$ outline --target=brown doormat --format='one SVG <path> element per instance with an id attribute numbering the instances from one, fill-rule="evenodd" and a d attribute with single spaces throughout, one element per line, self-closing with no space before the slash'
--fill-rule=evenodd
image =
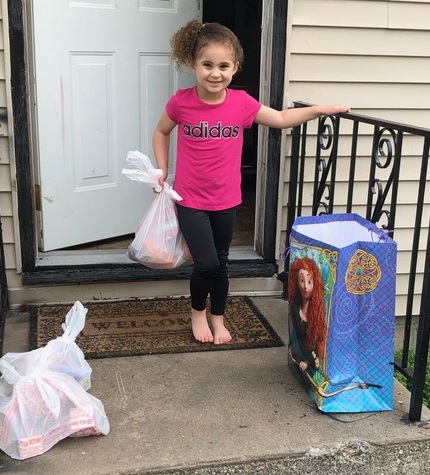
<path id="1" fill-rule="evenodd" d="M 105 302 L 96 302 L 82 303 L 88 309 L 84 328 L 75 341 L 87 358 L 187 352 L 217 350 L 244 349 L 267 347 L 284 346 L 283 342 L 257 308 L 248 297 L 228 297 L 225 319 L 225 324 L 232 336 L 232 342 L 220 345 L 196 342 L 192 335 L 190 319 L 190 298 L 175 298 Z M 30 305 L 30 345 L 32 349 L 46 345 L 52 339 L 62 335 L 62 324 L 72 305 Z"/>

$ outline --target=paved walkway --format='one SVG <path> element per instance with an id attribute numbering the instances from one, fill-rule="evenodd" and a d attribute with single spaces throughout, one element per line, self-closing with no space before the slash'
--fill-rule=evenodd
<path id="1" fill-rule="evenodd" d="M 92 394 L 103 402 L 111 425 L 111 433 L 105 436 L 63 440 L 43 455 L 22 461 L 14 460 L 0 452 L 0 473 L 27 475 L 127 475 L 168 473 L 181 475 L 242 474 L 361 474 L 429 474 L 430 468 L 430 413 L 425 409 L 422 423 L 413 424 L 408 421 L 409 393 L 398 383 L 395 387 L 395 410 L 387 412 L 329 416 L 318 411 L 288 369 L 286 347 L 262 349 L 208 352 L 89 360 L 93 371 Z M 286 315 L 287 305 L 281 298 L 259 297 L 253 300 L 283 339 L 287 341 Z M 9 318 L 6 329 L 5 351 L 27 351 L 22 347 L 28 327 L 26 314 Z"/>

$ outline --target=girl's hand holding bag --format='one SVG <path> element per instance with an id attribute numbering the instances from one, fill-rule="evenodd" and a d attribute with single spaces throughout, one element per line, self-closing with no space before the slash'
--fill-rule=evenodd
<path id="1" fill-rule="evenodd" d="M 163 190 L 158 184 L 158 180 L 163 170 L 153 168 L 149 158 L 138 151 L 128 153 L 126 161 L 128 165 L 135 167 L 135 169 L 123 169 L 122 173 L 130 179 L 147 183 L 157 191 L 153 202 L 144 216 L 136 232 L 135 237 L 128 249 L 127 254 L 130 259 L 153 269 L 172 269 L 184 265 L 189 265 L 193 262 L 185 241 L 179 228 L 176 212 L 175 201 L 182 201 L 181 197 L 165 182 Z"/>

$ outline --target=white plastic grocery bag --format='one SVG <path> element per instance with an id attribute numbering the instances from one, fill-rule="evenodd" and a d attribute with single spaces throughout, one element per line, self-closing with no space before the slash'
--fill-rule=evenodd
<path id="1" fill-rule="evenodd" d="M 63 334 L 55 339 L 49 341 L 46 346 L 30 351 L 22 353 L 7 353 L 0 359 L 9 362 L 20 376 L 25 376 L 37 368 L 41 368 L 71 375 L 85 390 L 89 390 L 91 386 L 91 379 L 92 369 L 86 360 L 84 354 L 75 341 L 77 337 L 84 327 L 87 310 L 80 301 L 76 301 L 65 317 L 64 323 L 62 324 Z M 0 378 L 0 397 L 10 395 L 13 388 L 4 378 Z"/>
<path id="2" fill-rule="evenodd" d="M 161 170 L 153 168 L 149 158 L 137 151 L 127 153 L 127 164 L 134 167 L 134 170 L 123 169 L 122 173 L 130 179 L 144 182 L 155 188 L 158 192 L 155 196 L 153 201 L 143 218 L 137 230 L 134 238 L 127 251 L 128 257 L 132 260 L 154 269 L 173 269 L 180 266 L 192 264 L 192 259 L 188 247 L 179 228 L 175 205 L 175 201 L 182 201 L 181 197 L 173 190 L 169 184 L 165 183 L 162 190 L 158 183 L 158 178 L 163 174 Z"/>
<path id="3" fill-rule="evenodd" d="M 93 435 L 107 435 L 111 429 L 102 402 L 84 390 L 82 386 L 70 375 L 41 368 L 32 368 L 25 376 L 21 376 L 10 363 L 2 358 L 0 362 L 0 371 L 13 389 L 11 396 L 0 398 L 0 449 L 13 458 L 21 460 L 42 454 L 51 448 L 55 444 L 68 436 Z"/>
<path id="4" fill-rule="evenodd" d="M 191 255 L 181 232 L 180 232 L 174 203 L 177 193 L 166 184 L 164 187 L 155 197 L 153 202 L 144 217 L 127 252 L 129 258 L 153 269 L 172 269 L 184 265 L 188 265 L 192 263 Z"/>

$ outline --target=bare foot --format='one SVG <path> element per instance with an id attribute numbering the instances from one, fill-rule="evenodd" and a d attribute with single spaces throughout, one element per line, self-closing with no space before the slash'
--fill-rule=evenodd
<path id="1" fill-rule="evenodd" d="M 214 315 L 210 314 L 210 321 L 213 333 L 213 340 L 214 344 L 221 344 L 229 342 L 232 338 L 230 332 L 226 328 L 223 323 L 224 319 L 223 315 Z"/>
<path id="2" fill-rule="evenodd" d="M 194 337 L 197 341 L 204 342 L 213 342 L 214 338 L 212 333 L 209 327 L 206 316 L 206 310 L 199 311 L 192 309 L 191 316 L 192 330 Z"/>

